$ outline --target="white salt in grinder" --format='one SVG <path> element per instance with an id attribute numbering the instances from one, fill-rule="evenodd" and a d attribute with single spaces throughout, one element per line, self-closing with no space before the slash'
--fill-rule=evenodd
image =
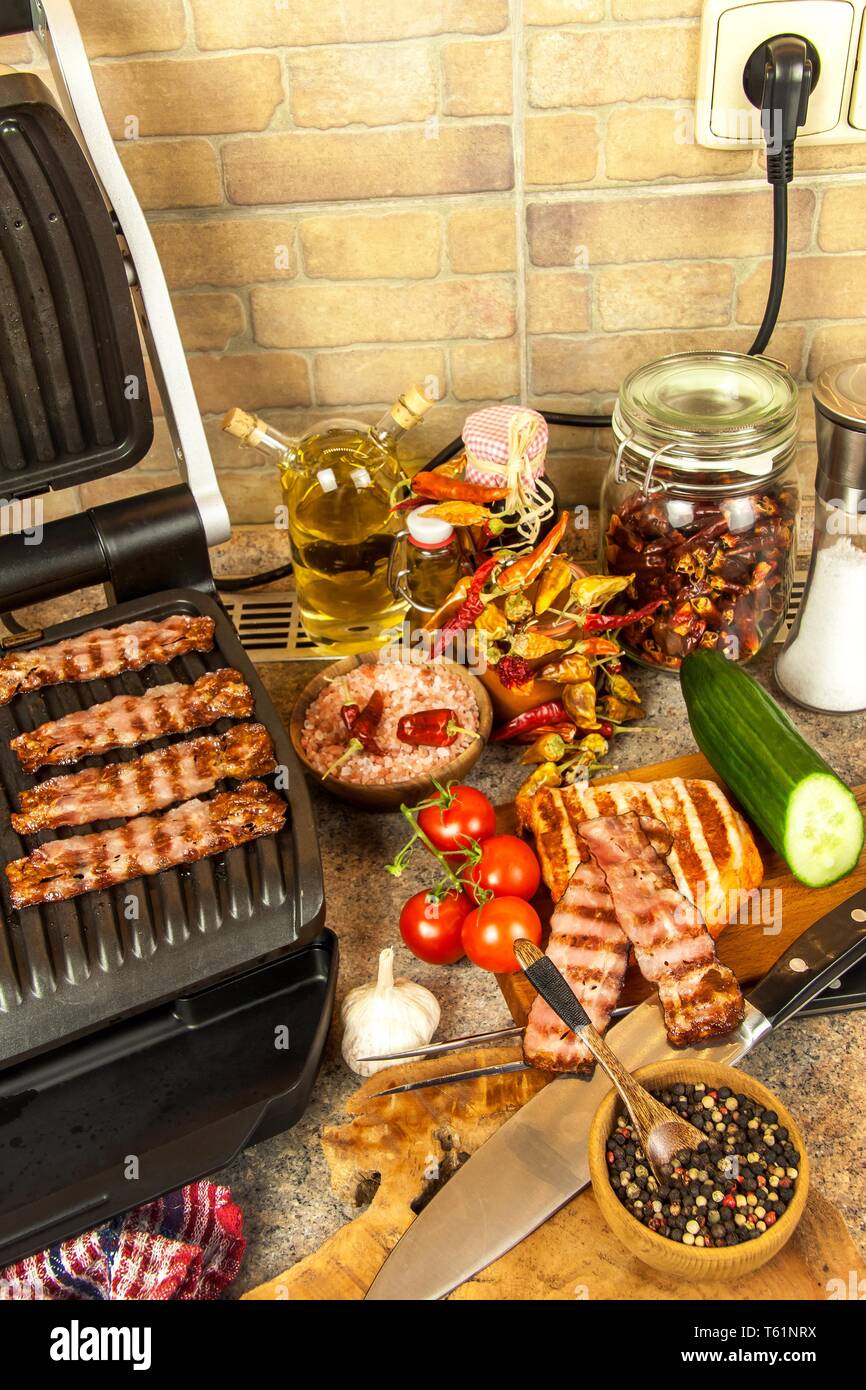
<path id="1" fill-rule="evenodd" d="M 775 667 L 775 678 L 782 691 L 802 706 L 825 714 L 866 710 L 866 361 L 854 360 L 826 369 L 819 377 L 814 390 L 818 455 L 815 528 L 811 565 L 800 610 Z"/>

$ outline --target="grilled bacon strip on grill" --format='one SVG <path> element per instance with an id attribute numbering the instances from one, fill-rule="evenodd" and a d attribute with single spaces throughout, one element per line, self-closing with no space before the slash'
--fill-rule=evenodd
<path id="1" fill-rule="evenodd" d="M 738 982 L 732 972 L 718 961 L 712 940 L 697 909 L 678 890 L 671 870 L 653 847 L 635 812 L 584 821 L 576 828 L 605 877 L 621 927 L 633 945 L 638 966 L 645 978 L 658 986 L 668 1040 L 675 1045 L 684 1045 L 730 1032 L 743 1019 L 744 1005 Z"/>
<path id="2" fill-rule="evenodd" d="M 120 696 L 42 725 L 13 739 L 11 743 L 25 772 L 33 773 L 41 766 L 67 764 L 120 747 L 130 747 L 172 733 L 183 733 L 213 724 L 222 717 L 247 718 L 253 713 L 254 703 L 252 693 L 240 673 L 228 667 L 198 678 L 194 684 L 173 683 L 154 687 L 141 696 Z"/>
<path id="3" fill-rule="evenodd" d="M 627 965 L 629 943 L 617 919 L 612 898 L 603 871 L 589 857 L 574 872 L 551 918 L 551 934 L 546 953 L 563 974 L 598 1032 L 604 1032 L 620 993 Z M 561 1019 L 541 997 L 537 996 L 531 1008 L 523 1043 L 525 1061 L 539 1069 L 558 1072 L 582 1072 L 592 1070 L 594 1059 L 586 1045 L 565 1027 Z"/>
<path id="4" fill-rule="evenodd" d="M 161 816 L 136 818 L 113 830 L 51 841 L 35 850 L 31 855 L 6 865 L 13 907 L 21 909 L 43 903 L 61 901 L 145 875 L 153 875 L 169 867 L 193 862 L 282 829 L 287 809 L 283 799 L 260 782 L 252 781 L 208 801 L 191 800 Z"/>
<path id="5" fill-rule="evenodd" d="M 43 647 L 11 653 L 0 661 L 0 704 L 6 704 L 17 694 L 65 682 L 90 680 L 118 675 L 125 671 L 134 671 L 155 663 L 165 663 L 189 651 L 210 651 L 213 646 L 215 620 L 206 617 L 177 614 L 161 621 L 140 621 L 109 628 L 101 628 Z"/>
<path id="6" fill-rule="evenodd" d="M 42 830 L 112 819 L 136 817 L 211 791 L 222 778 L 244 779 L 264 776 L 275 769 L 272 739 L 263 725 L 242 723 L 222 735 L 204 736 L 149 752 L 134 760 L 54 778 L 20 794 L 21 811 L 10 817 L 16 833 L 30 835 Z"/>

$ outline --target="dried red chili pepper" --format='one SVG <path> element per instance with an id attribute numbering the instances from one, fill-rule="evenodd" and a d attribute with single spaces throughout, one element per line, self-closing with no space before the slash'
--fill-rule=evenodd
<path id="1" fill-rule="evenodd" d="M 488 487 L 470 483 L 432 471 L 421 471 L 412 478 L 412 490 L 415 495 L 430 499 L 445 501 L 450 500 L 470 502 L 487 503 L 504 499 L 507 495 L 507 488 Z"/>
<path id="2" fill-rule="evenodd" d="M 496 556 L 491 556 L 477 568 L 467 590 L 466 598 L 457 611 L 438 631 L 433 646 L 433 657 L 441 655 L 458 632 L 466 631 L 480 614 L 484 606 L 480 596 L 485 583 L 499 562 Z"/>
<path id="3" fill-rule="evenodd" d="M 351 739 L 344 752 L 323 774 L 323 781 L 329 776 L 346 760 L 362 750 L 379 757 L 382 751 L 375 738 L 375 734 L 384 712 L 384 696 L 378 689 L 373 691 L 367 703 L 354 719 L 351 729 Z"/>
<path id="4" fill-rule="evenodd" d="M 479 736 L 477 731 L 465 729 L 456 722 L 456 712 L 449 708 L 440 708 L 412 712 L 401 717 L 397 726 L 397 739 L 412 746 L 448 747 L 462 734 L 466 734 L 474 738 Z"/>
<path id="5" fill-rule="evenodd" d="M 495 667 L 496 674 L 504 688 L 511 689 L 527 684 L 532 678 L 532 668 L 524 658 L 513 654 L 509 654 L 502 658 Z"/>
<path id="6" fill-rule="evenodd" d="M 607 615 L 596 613 L 588 613 L 583 621 L 583 631 L 598 632 L 615 630 L 635 623 L 647 617 L 656 611 L 665 600 L 657 599 L 641 608 L 622 615 Z"/>
<path id="7" fill-rule="evenodd" d="M 360 713 L 360 706 L 355 702 L 347 702 L 342 705 L 340 712 L 340 716 L 346 730 L 351 734 Z"/>
<path id="8" fill-rule="evenodd" d="M 535 730 L 548 725 L 572 724 L 562 702 L 558 700 L 551 700 L 518 714 L 501 726 L 491 737 L 494 742 L 505 741 L 519 736 L 531 730 Z"/>

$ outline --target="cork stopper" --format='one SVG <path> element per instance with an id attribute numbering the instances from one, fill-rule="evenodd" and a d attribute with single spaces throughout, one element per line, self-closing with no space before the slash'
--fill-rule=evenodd
<path id="1" fill-rule="evenodd" d="M 224 431 L 239 439 L 245 446 L 256 447 L 264 436 L 267 428 L 264 421 L 240 408 L 236 407 L 228 411 L 223 418 L 221 426 Z"/>
<path id="2" fill-rule="evenodd" d="M 392 410 L 392 416 L 401 427 L 408 430 L 418 423 L 435 402 L 428 397 L 420 386 L 414 384 L 402 395 Z"/>

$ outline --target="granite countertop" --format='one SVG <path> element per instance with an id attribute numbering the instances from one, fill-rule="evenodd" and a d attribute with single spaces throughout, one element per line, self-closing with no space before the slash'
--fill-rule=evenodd
<path id="1" fill-rule="evenodd" d="M 429 884 L 420 858 L 399 882 L 382 869 L 406 839 L 406 826 L 399 813 L 376 814 L 355 810 L 313 787 L 312 796 L 323 860 L 328 924 L 340 937 L 341 958 L 337 1008 L 349 989 L 373 979 L 382 947 L 396 945 L 395 970 L 432 988 L 442 1006 L 439 1037 L 458 1036 L 511 1023 L 494 977 L 464 961 L 449 967 L 431 967 L 417 960 L 403 946 L 396 927 L 404 899 Z M 215 1179 L 228 1185 L 242 1210 L 248 1246 L 240 1276 L 226 1296 L 236 1298 L 314 1251 L 355 1212 L 334 1197 L 318 1137 L 321 1126 L 340 1119 L 345 1102 L 360 1083 L 341 1061 L 338 1023 L 331 1028 L 323 1064 L 308 1111 L 294 1129 L 246 1150 Z M 858 1246 L 866 1257 L 866 1169 L 860 1157 L 866 1147 L 866 1013 L 861 1012 L 790 1022 L 761 1043 L 744 1067 L 780 1095 L 798 1117 L 808 1141 L 815 1187 L 839 1207 Z M 661 672 L 630 671 L 645 700 L 647 730 L 614 742 L 610 757 L 622 767 L 646 765 L 695 751 L 677 680 Z M 851 785 L 866 781 L 866 729 L 861 718 L 811 715 L 782 700 L 803 733 Z M 268 528 L 241 528 L 230 543 L 215 552 L 216 573 L 253 573 L 283 561 L 283 540 Z M 469 779 L 497 803 L 509 801 L 525 775 L 512 748 L 489 747 Z M 286 723 L 296 696 L 319 667 L 315 662 L 262 663 L 260 675 Z M 28 624 L 44 626 L 103 605 L 100 594 L 94 591 L 77 594 L 74 610 L 67 599 L 20 614 Z M 750 668 L 762 683 L 771 685 L 772 652 L 757 659 Z"/>
<path id="2" fill-rule="evenodd" d="M 338 933 L 342 952 L 337 1006 L 349 989 L 373 978 L 379 952 L 386 944 L 397 944 L 395 969 L 432 988 L 442 1004 L 441 1038 L 507 1025 L 511 1021 L 494 979 L 465 961 L 450 967 L 428 967 L 404 949 L 395 925 L 405 897 L 427 885 L 422 863 L 397 882 L 382 869 L 405 839 L 405 824 L 398 813 L 383 815 L 354 810 L 313 788 L 313 801 L 322 850 L 329 926 Z M 781 1096 L 799 1118 L 809 1143 L 816 1187 L 842 1210 L 852 1234 L 866 1256 L 866 1170 L 851 1157 L 866 1148 L 866 1012 L 790 1022 L 760 1045 L 745 1067 Z M 229 1184 L 244 1213 L 248 1251 L 232 1297 L 274 1276 L 314 1250 L 355 1212 L 333 1197 L 318 1137 L 320 1126 L 339 1117 L 344 1102 L 360 1083 L 345 1067 L 339 1053 L 339 1025 L 331 1029 L 322 1071 L 308 1113 L 292 1131 L 247 1150 L 218 1178 Z M 676 678 L 642 669 L 634 679 L 642 691 L 651 732 L 619 739 L 612 749 L 621 765 L 648 764 L 695 751 Z M 860 720 L 814 716 L 790 707 L 798 726 L 848 782 L 866 781 L 866 733 Z M 510 800 L 525 775 L 511 749 L 488 747 L 470 779 L 497 803 Z M 261 665 L 261 675 L 283 717 L 287 719 L 295 698 L 314 670 L 309 663 Z M 762 682 L 770 682 L 771 653 L 752 668 Z"/>

